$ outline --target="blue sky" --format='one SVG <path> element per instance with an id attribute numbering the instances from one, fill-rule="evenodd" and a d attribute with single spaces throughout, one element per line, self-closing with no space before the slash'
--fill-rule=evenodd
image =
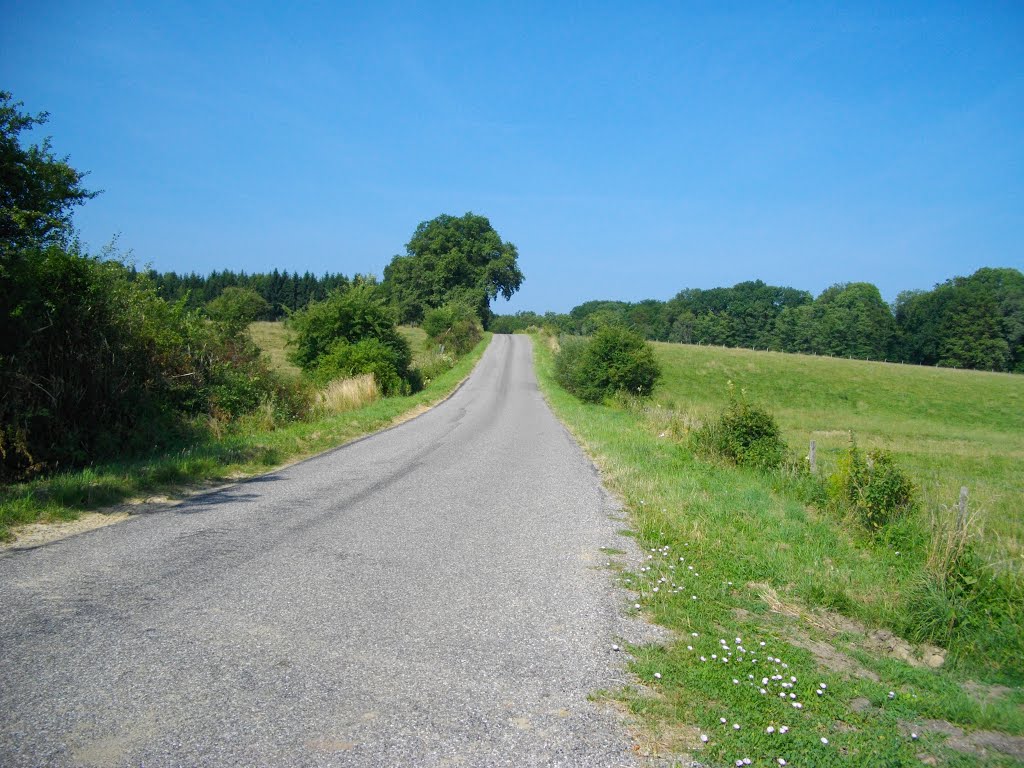
<path id="1" fill-rule="evenodd" d="M 84 239 L 96 250 L 116 234 L 138 263 L 164 270 L 271 269 L 380 273 L 420 222 L 442 213 L 487 215 L 502 237 L 517 244 L 526 280 L 520 293 L 495 311 L 565 310 L 587 299 L 667 299 L 684 287 L 713 287 L 755 278 L 818 292 L 837 281 L 873 281 L 887 298 L 986 266 L 1024 267 L 1024 4 L 1008 3 L 516 3 L 70 3 L 5 1 L 0 38 L 0 87 L 51 118 L 44 131 L 102 193 L 75 216 Z"/>

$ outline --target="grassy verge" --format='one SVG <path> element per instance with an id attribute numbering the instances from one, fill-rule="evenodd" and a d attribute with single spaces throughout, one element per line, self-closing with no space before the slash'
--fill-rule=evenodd
<path id="1" fill-rule="evenodd" d="M 889 635 L 880 629 L 899 624 L 907 590 L 921 572 L 920 542 L 893 539 L 880 544 L 802 501 L 798 480 L 697 460 L 683 443 L 666 436 L 649 410 L 582 404 L 554 384 L 551 350 L 540 340 L 535 344 L 538 379 L 553 408 L 601 467 L 605 483 L 624 500 L 646 559 L 641 567 L 619 573 L 623 585 L 635 592 L 636 610 L 677 632 L 678 640 L 666 646 L 632 648 L 635 672 L 655 691 L 624 690 L 606 694 L 627 704 L 666 752 L 691 752 L 705 765 L 733 765 L 748 758 L 751 765 L 859 765 L 918 766 L 931 757 L 948 765 L 1013 765 L 1014 736 L 1024 733 L 1024 697 L 1020 659 L 991 665 L 978 658 L 933 669 L 914 659 L 916 667 L 879 650 Z M 970 674 L 1011 684 L 1005 687 L 968 682 Z M 963 751 L 954 750 L 949 731 L 963 728 Z M 981 746 L 987 738 L 1011 744 L 1004 750 Z M 668 366 L 665 389 L 671 391 L 676 373 Z"/>
<path id="2" fill-rule="evenodd" d="M 0 487 L 0 539 L 9 538 L 12 526 L 38 521 L 74 519 L 80 512 L 113 504 L 139 496 L 180 494 L 199 484 L 215 483 L 261 473 L 283 464 L 304 458 L 389 426 L 421 408 L 427 407 L 447 397 L 470 372 L 483 353 L 490 339 L 489 334 L 472 352 L 458 361 L 454 367 L 433 379 L 422 391 L 407 397 L 384 398 L 362 408 L 317 421 L 297 422 L 282 428 L 267 430 L 262 428 L 257 420 L 243 421 L 235 431 L 219 439 L 210 439 L 184 446 L 176 451 L 120 463 L 112 463 L 57 475 L 31 482 Z"/>

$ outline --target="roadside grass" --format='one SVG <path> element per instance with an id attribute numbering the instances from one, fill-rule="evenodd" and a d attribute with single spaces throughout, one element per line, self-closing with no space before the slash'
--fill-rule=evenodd
<path id="1" fill-rule="evenodd" d="M 340 379 L 332 381 L 317 394 L 317 404 L 327 414 L 338 414 L 365 407 L 379 399 L 380 393 L 373 374 L 363 374 L 347 379 Z"/>
<path id="2" fill-rule="evenodd" d="M 650 732 L 678 731 L 686 735 L 675 748 L 690 752 L 704 765 L 733 765 L 748 758 L 752 765 L 859 765 L 920 766 L 922 757 L 934 756 L 946 765 L 1017 765 L 1006 749 L 1024 758 L 1024 744 L 1013 739 L 1024 732 L 1024 698 L 1019 687 L 1005 689 L 988 685 L 996 680 L 1018 687 L 1024 675 L 1019 649 L 1010 649 L 995 663 L 984 657 L 957 657 L 939 670 L 879 657 L 869 644 L 871 630 L 901 625 L 907 594 L 921 574 L 927 549 L 919 527 L 906 525 L 881 542 L 805 502 L 800 477 L 767 474 L 694 458 L 683 440 L 673 440 L 649 408 L 583 404 L 554 384 L 552 352 L 541 338 L 534 343 L 538 380 L 552 407 L 601 468 L 604 482 L 623 499 L 646 561 L 618 574 L 623 586 L 634 592 L 635 611 L 677 632 L 677 640 L 665 646 L 631 647 L 633 669 L 648 688 L 604 693 L 624 703 Z M 792 414 L 788 429 L 799 431 L 799 400 L 779 381 L 776 390 L 762 393 L 728 368 L 737 367 L 751 379 L 751 361 L 715 363 L 711 349 L 695 362 L 659 344 L 658 355 L 667 370 L 657 404 L 693 407 L 692 419 L 703 418 L 725 403 L 728 378 L 758 394 L 757 401 Z M 974 744 L 956 752 L 935 720 L 961 727 L 971 736 L 986 728 L 1012 744 L 1002 752 Z M 843 371 L 835 371 L 830 388 L 816 394 L 818 413 L 830 414 L 826 393 L 842 387 Z M 992 696 L 973 695 L 965 685 L 971 676 L 984 681 L 975 688 Z M 678 365 L 706 371 L 678 373 Z M 773 400 L 778 392 L 788 398 L 780 405 Z"/>
<path id="3" fill-rule="evenodd" d="M 276 467 L 302 459 L 394 424 L 446 398 L 471 371 L 482 355 L 491 337 L 487 335 L 472 352 L 457 361 L 454 367 L 437 376 L 423 390 L 411 396 L 382 398 L 364 407 L 310 421 L 302 421 L 267 430 L 258 418 L 244 420 L 218 440 L 211 437 L 154 455 L 122 462 L 113 462 L 18 484 L 0 486 L 0 540 L 10 539 L 12 526 L 41 521 L 75 519 L 80 513 L 141 497 L 183 495 L 196 488 L 266 472 Z"/>

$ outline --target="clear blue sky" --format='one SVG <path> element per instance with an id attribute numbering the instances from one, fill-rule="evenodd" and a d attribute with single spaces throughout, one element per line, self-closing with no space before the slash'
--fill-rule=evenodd
<path id="1" fill-rule="evenodd" d="M 498 301 L 496 311 L 567 309 L 587 299 L 669 298 L 684 287 L 713 287 L 755 278 L 818 292 L 834 282 L 873 281 L 887 298 L 986 266 L 1024 266 L 1024 3 L 938 3 L 527 3 L 67 3 L 6 0 L 0 30 L 0 84 L 31 110 L 52 113 L 45 131 L 103 193 L 76 214 L 84 238 L 95 250 L 119 232 L 121 246 L 160 270 L 273 269 L 377 273 L 400 251 L 418 223 L 442 213 L 487 215 L 502 237 L 517 244 L 526 282 L 512 302 Z"/>

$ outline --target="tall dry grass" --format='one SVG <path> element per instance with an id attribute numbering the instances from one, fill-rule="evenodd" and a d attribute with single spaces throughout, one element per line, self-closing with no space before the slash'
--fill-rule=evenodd
<path id="1" fill-rule="evenodd" d="M 379 389 L 372 374 L 364 374 L 352 378 L 335 380 L 331 382 L 317 394 L 317 405 L 319 410 L 326 415 L 337 414 L 356 409 L 374 403 L 380 396 Z"/>

